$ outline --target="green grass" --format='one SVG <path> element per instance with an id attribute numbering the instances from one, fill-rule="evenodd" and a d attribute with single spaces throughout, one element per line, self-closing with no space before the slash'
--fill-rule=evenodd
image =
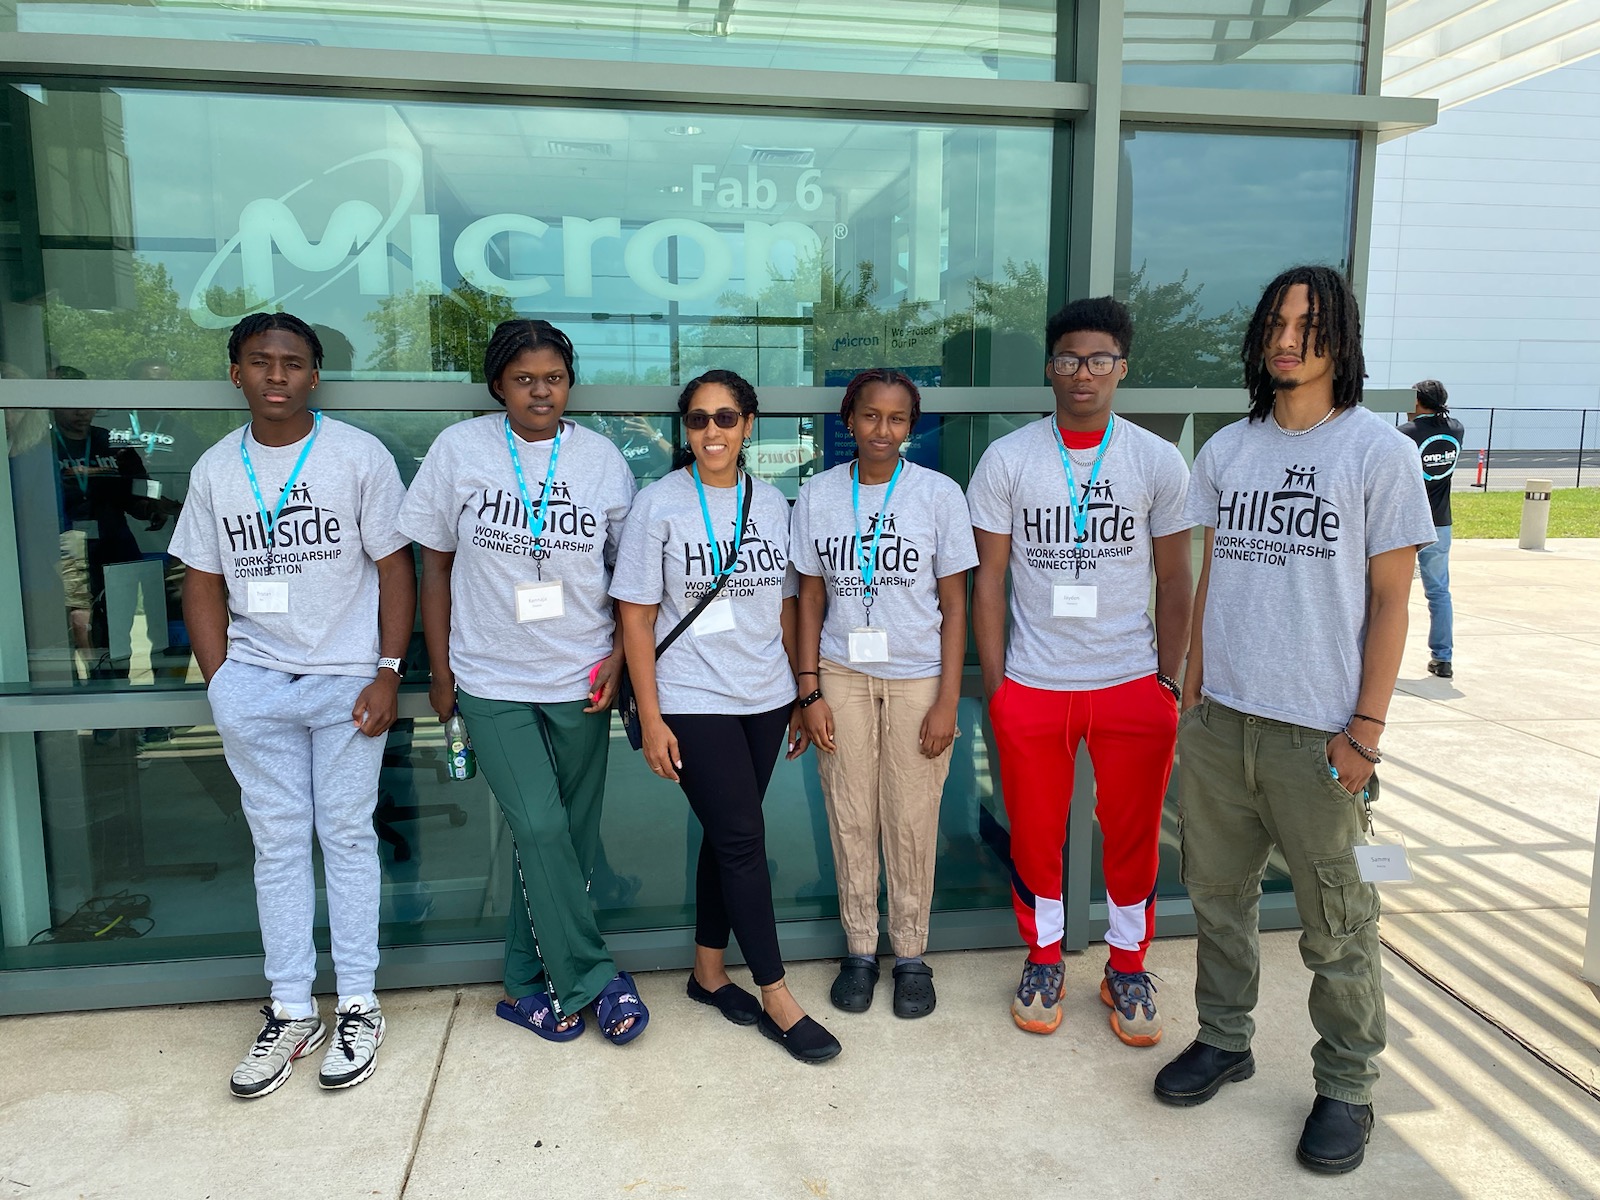
<path id="1" fill-rule="evenodd" d="M 1455 493 L 1452 498 L 1452 538 L 1515 538 L 1519 536 L 1523 499 L 1522 491 Z M 1579 489 L 1562 489 L 1553 491 L 1547 536 L 1553 538 L 1576 537 L 1600 538 L 1600 488 L 1587 487 Z"/>

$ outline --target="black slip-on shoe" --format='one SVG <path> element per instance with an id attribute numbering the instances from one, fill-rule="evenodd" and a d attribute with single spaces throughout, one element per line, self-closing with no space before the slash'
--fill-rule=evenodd
<path id="1" fill-rule="evenodd" d="M 1431 659 L 1428 665 L 1428 673 L 1434 676 L 1445 679 L 1453 679 L 1453 669 L 1451 661 L 1445 660 Z"/>
<path id="2" fill-rule="evenodd" d="M 925 1016 L 933 1012 L 937 1002 L 931 967 L 922 962 L 910 962 L 895 966 L 892 973 L 894 980 L 893 1011 L 897 1017 L 912 1019 Z"/>
<path id="3" fill-rule="evenodd" d="M 763 1011 L 758 1019 L 758 1026 L 763 1035 L 781 1045 L 797 1060 L 810 1063 L 821 1063 L 836 1057 L 843 1048 L 836 1038 L 821 1025 L 808 1016 L 804 1016 L 786 1031 L 782 1030 L 770 1016 Z"/>
<path id="4" fill-rule="evenodd" d="M 1159 1100 L 1175 1106 L 1195 1106 L 1210 1100 L 1224 1083 L 1247 1080 L 1256 1072 L 1252 1051 L 1233 1052 L 1195 1041 L 1160 1070 L 1154 1082 L 1154 1093 Z"/>
<path id="5" fill-rule="evenodd" d="M 1374 1113 L 1371 1105 L 1355 1105 L 1318 1094 L 1306 1122 L 1296 1151 L 1298 1161 L 1310 1170 L 1325 1174 L 1342 1174 L 1352 1171 L 1361 1165 L 1374 1125 Z"/>
<path id="6" fill-rule="evenodd" d="M 760 1004 L 756 997 L 731 982 L 713 992 L 700 985 L 691 972 L 687 982 L 686 991 L 689 998 L 697 1002 L 717 1008 L 726 1019 L 735 1024 L 746 1026 L 755 1024 L 761 1012 Z"/>
<path id="7" fill-rule="evenodd" d="M 870 962 L 854 957 L 846 957 L 840 961 L 839 972 L 830 990 L 830 999 L 835 1007 L 847 1012 L 858 1013 L 867 1011 L 872 1004 L 875 987 L 881 974 L 875 960 Z"/>

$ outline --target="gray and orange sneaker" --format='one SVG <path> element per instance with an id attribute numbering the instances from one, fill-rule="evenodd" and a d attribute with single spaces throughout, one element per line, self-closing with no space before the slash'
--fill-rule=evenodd
<path id="1" fill-rule="evenodd" d="M 1062 1021 L 1061 996 L 1064 980 L 1064 962 L 1059 961 L 1053 964 L 1038 964 L 1031 961 L 1026 962 L 1011 1008 L 1016 1026 L 1025 1031 L 1040 1034 L 1054 1033 Z"/>
<path id="2" fill-rule="evenodd" d="M 1155 1005 L 1154 995 L 1157 990 L 1149 972 L 1125 973 L 1115 970 L 1108 962 L 1100 990 L 1101 1000 L 1112 1009 L 1109 1020 L 1112 1030 L 1121 1041 L 1129 1046 L 1147 1047 L 1156 1045 L 1162 1037 L 1163 1023 Z"/>

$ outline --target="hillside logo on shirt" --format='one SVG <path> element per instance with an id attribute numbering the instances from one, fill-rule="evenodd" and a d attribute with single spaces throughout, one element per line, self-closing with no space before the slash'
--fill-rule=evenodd
<path id="1" fill-rule="evenodd" d="M 1081 503 L 1086 505 L 1087 517 L 1081 537 L 1075 536 L 1072 507 L 1065 504 L 1025 507 L 1021 510 L 1025 559 L 1031 567 L 1053 571 L 1069 566 L 1094 569 L 1099 560 L 1127 557 L 1133 553 L 1137 537 L 1137 514 L 1117 502 L 1113 480 L 1102 478 L 1093 482 L 1080 484 Z"/>
<path id="2" fill-rule="evenodd" d="M 576 553 L 589 553 L 595 549 L 601 524 L 599 516 L 575 502 L 566 481 L 556 480 L 550 487 L 550 501 L 542 534 L 536 547 L 531 532 L 527 509 L 516 489 L 483 487 L 471 502 L 476 505 L 477 527 L 472 537 L 472 545 L 497 552 L 546 560 L 554 550 Z M 545 496 L 542 481 L 532 500 L 536 512 Z"/>
<path id="3" fill-rule="evenodd" d="M 1283 485 L 1278 489 L 1234 490 L 1219 497 L 1213 552 L 1216 559 L 1258 563 L 1282 568 L 1292 558 L 1336 558 L 1342 518 L 1332 501 L 1316 492 L 1318 467 L 1295 464 L 1285 468 Z"/>
<path id="4" fill-rule="evenodd" d="M 308 564 L 335 560 L 342 556 L 342 520 L 338 513 L 315 503 L 308 483 L 300 481 L 291 489 L 273 528 L 269 560 L 268 522 L 259 509 L 221 518 L 221 525 L 229 550 L 234 556 L 233 577 L 239 579 L 303 573 Z"/>
<path id="5" fill-rule="evenodd" d="M 882 534 L 877 539 L 873 584 L 874 591 L 885 587 L 914 588 L 925 553 L 912 539 L 899 533 L 896 513 L 876 513 L 870 518 L 864 534 L 859 537 L 853 532 L 847 535 L 812 539 L 814 547 L 825 574 L 832 579 L 832 592 L 837 597 L 861 596 L 864 590 L 861 570 L 862 550 L 871 550 L 881 520 Z"/>
<path id="6" fill-rule="evenodd" d="M 753 596 L 761 587 L 782 587 L 787 566 L 787 557 L 781 544 L 773 542 L 762 535 L 753 513 L 747 520 L 734 572 L 722 591 L 721 596 Z M 714 564 L 710 543 L 702 540 L 683 542 L 683 550 L 686 578 L 683 598 L 692 604 L 713 587 Z M 717 543 L 721 562 L 725 565 L 734 553 L 734 540 L 730 537 Z"/>

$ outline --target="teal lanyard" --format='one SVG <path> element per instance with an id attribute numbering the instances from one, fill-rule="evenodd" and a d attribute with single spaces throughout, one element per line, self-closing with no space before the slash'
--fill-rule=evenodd
<path id="1" fill-rule="evenodd" d="M 731 574 L 737 567 L 744 529 L 741 519 L 743 509 L 743 473 L 739 474 L 736 479 L 735 498 L 734 534 L 731 560 L 724 570 L 720 546 L 716 538 L 704 489 L 696 462 L 690 470 L 696 487 L 705 528 L 708 538 L 713 567 L 713 582 L 718 581 L 726 574 Z"/>
<path id="2" fill-rule="evenodd" d="M 87 498 L 88 492 L 87 481 L 91 469 L 92 449 L 92 434 L 86 434 L 84 441 L 84 452 L 81 464 L 73 457 L 58 429 L 54 428 L 52 430 L 63 457 L 70 468 L 81 493 Z"/>
<path id="3" fill-rule="evenodd" d="M 1098 447 L 1087 486 L 1080 497 L 1071 459 L 1058 425 L 1053 417 L 1049 418 L 1052 434 L 1060 454 L 1069 493 L 1069 508 L 1072 518 L 1075 546 L 1084 541 L 1087 525 L 1089 500 L 1099 475 L 1105 454 L 1111 440 L 1114 424 L 1114 415 L 1108 415 L 1107 425 Z M 1081 573 L 1082 560 L 1078 557 L 1075 561 L 1075 574 Z"/>
<path id="4" fill-rule="evenodd" d="M 541 499 L 536 512 L 527 488 L 519 452 L 515 443 L 510 421 L 507 416 L 503 422 L 508 450 L 515 473 L 518 487 L 530 525 L 530 531 L 536 551 L 546 523 L 558 461 L 562 434 L 559 419 L 552 447 Z"/>
<path id="5" fill-rule="evenodd" d="M 852 484 L 852 503 L 857 541 L 857 552 L 863 584 L 863 605 L 870 626 L 871 608 L 875 599 L 873 584 L 877 569 L 877 553 L 896 486 L 905 466 L 905 459 L 898 460 L 879 511 L 875 529 L 869 547 L 861 531 L 859 494 L 860 490 L 859 462 L 853 463 L 850 469 Z"/>
<path id="6" fill-rule="evenodd" d="M 249 427 L 242 432 L 240 446 L 242 462 L 260 515 L 264 523 L 269 567 L 275 542 L 276 523 L 316 441 L 323 415 L 318 411 L 314 416 L 313 429 L 284 485 L 276 506 L 269 516 L 248 449 Z"/>

